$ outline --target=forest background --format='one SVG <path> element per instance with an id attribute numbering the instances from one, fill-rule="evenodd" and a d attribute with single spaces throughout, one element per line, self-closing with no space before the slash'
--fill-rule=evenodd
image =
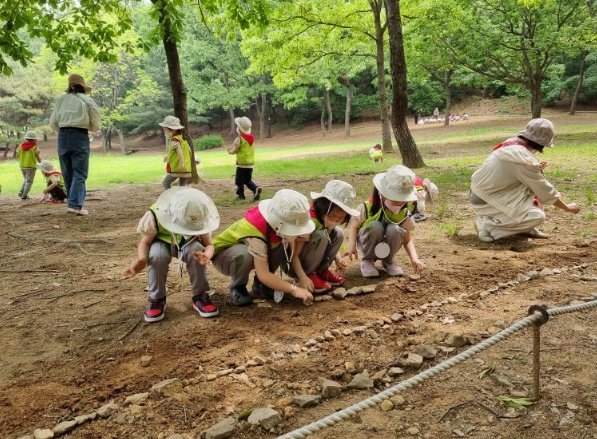
<path id="1" fill-rule="evenodd" d="M 384 150 L 392 150 L 391 121 L 399 144 L 413 142 L 415 155 L 401 149 L 405 164 L 416 167 L 424 164 L 411 137 L 402 137 L 397 126 L 418 109 L 427 116 L 438 106 L 448 125 L 454 103 L 466 99 L 517 97 L 527 100 L 532 117 L 539 117 L 544 106 L 566 105 L 573 115 L 578 105 L 594 105 L 597 100 L 597 37 L 594 1 L 560 0 L 537 1 L 529 0 L 457 0 L 452 2 L 359 0 L 350 2 L 311 0 L 294 1 L 254 0 L 240 3 L 221 0 L 210 0 L 193 4 L 182 0 L 122 1 L 80 2 L 78 10 L 70 2 L 31 0 L 19 6 L 10 2 L 0 6 L 0 22 L 6 22 L 0 37 L 0 142 L 9 142 L 29 129 L 51 136 L 48 120 L 54 99 L 64 92 L 66 73 L 80 72 L 93 87 L 91 95 L 101 107 L 103 149 L 110 150 L 113 136 L 119 137 L 123 153 L 133 148 L 125 140 L 125 135 L 148 136 L 159 134 L 158 122 L 169 114 L 182 114 L 181 121 L 188 117 L 190 140 L 208 133 L 221 134 L 226 142 L 235 136 L 234 116 L 246 115 L 254 121 L 254 132 L 261 140 L 286 127 L 300 128 L 318 122 L 324 135 L 340 122 L 348 138 L 351 121 L 369 118 L 380 119 Z M 390 66 L 397 52 L 398 65 Z"/>

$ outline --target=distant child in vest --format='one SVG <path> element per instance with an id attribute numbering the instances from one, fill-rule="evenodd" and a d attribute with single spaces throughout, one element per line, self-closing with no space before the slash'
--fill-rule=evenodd
<path id="1" fill-rule="evenodd" d="M 170 189 L 173 182 L 179 178 L 179 186 L 187 186 L 187 180 L 192 176 L 191 159 L 192 154 L 189 144 L 183 137 L 182 132 L 184 126 L 180 125 L 180 120 L 173 116 L 166 116 L 163 122 L 158 124 L 163 127 L 168 144 L 168 154 L 166 158 L 167 164 L 166 168 L 167 174 L 162 183 L 165 190 Z"/>
<path id="2" fill-rule="evenodd" d="M 173 256 L 179 259 L 179 272 L 182 276 L 183 263 L 185 264 L 190 278 L 192 294 L 192 307 L 203 317 L 213 317 L 219 314 L 217 307 L 212 303 L 208 292 L 210 288 L 206 274 L 206 264 L 212 259 L 214 250 L 211 233 L 220 226 L 220 218 L 214 202 L 203 192 L 190 187 L 177 187 L 164 191 L 139 222 L 137 231 L 143 235 L 138 247 L 137 260 L 123 272 L 123 276 L 130 277 L 140 272 L 147 266 L 149 301 L 144 317 L 146 322 L 156 322 L 163 319 L 166 306 L 166 283 L 169 265 Z"/>
<path id="3" fill-rule="evenodd" d="M 330 180 L 321 193 L 311 192 L 311 197 L 314 201 L 310 209 L 311 218 L 317 227 L 307 242 L 297 240 L 295 254 L 299 252 L 293 259 L 290 274 L 298 279 L 300 286 L 314 293 L 323 293 L 337 286 L 341 286 L 345 282 L 345 278 L 330 271 L 329 267 L 334 261 L 339 269 L 345 268 L 346 264 L 339 253 L 340 248 L 344 240 L 344 234 L 341 226 L 348 224 L 352 216 L 359 216 L 360 212 L 350 207 L 356 198 L 356 192 L 350 184 L 339 180 Z"/>
<path id="4" fill-rule="evenodd" d="M 370 159 L 375 163 L 382 163 L 383 161 L 383 154 L 382 147 L 380 144 L 376 144 L 375 146 L 370 149 L 368 153 L 369 153 Z"/>
<path id="5" fill-rule="evenodd" d="M 358 258 L 357 247 L 363 254 L 362 261 L 360 266 L 363 277 L 370 278 L 379 276 L 379 272 L 375 265 L 376 260 L 382 260 L 382 269 L 392 276 L 403 276 L 403 270 L 394 260 L 397 252 L 403 245 L 412 263 L 414 273 L 419 273 L 425 268 L 425 264 L 418 258 L 412 235 L 415 225 L 412 215 L 417 197 L 415 186 L 415 175 L 408 167 L 397 165 L 390 168 L 387 172 L 378 174 L 373 179 L 374 187 L 371 199 L 359 205 L 360 216 L 352 219 L 350 224 L 349 239 L 345 256 Z"/>
<path id="6" fill-rule="evenodd" d="M 41 162 L 40 152 L 37 146 L 37 134 L 33 131 L 27 131 L 25 135 L 24 140 L 17 148 L 16 152 L 23 177 L 23 183 L 18 195 L 23 200 L 28 200 L 32 198 L 28 195 L 33 183 L 36 171 L 37 163 Z"/>
<path id="7" fill-rule="evenodd" d="M 438 187 L 427 178 L 423 179 L 415 176 L 415 187 L 417 195 L 417 199 L 413 213 L 413 218 L 415 222 L 425 221 L 428 218 L 425 214 L 427 202 L 432 202 L 438 197 L 439 193 Z"/>
<path id="8" fill-rule="evenodd" d="M 236 154 L 236 165 L 237 165 L 235 177 L 236 193 L 238 200 L 245 200 L 244 185 L 253 192 L 253 201 L 259 201 L 262 191 L 262 189 L 256 185 L 252 179 L 255 152 L 254 147 L 254 137 L 251 133 L 252 123 L 250 119 L 246 117 L 236 117 L 235 122 L 239 136 L 234 141 L 232 147 L 227 150 L 231 154 Z"/>
<path id="9" fill-rule="evenodd" d="M 288 263 L 292 260 L 296 240 L 302 239 L 307 240 L 316 227 L 309 215 L 309 203 L 305 196 L 293 190 L 281 189 L 270 199 L 263 200 L 255 207 L 249 209 L 243 217 L 214 238 L 215 255 L 212 261 L 215 268 L 224 275 L 231 277 L 230 286 L 230 299 L 235 306 L 243 306 L 252 303 L 253 297 L 271 299 L 280 301 L 285 294 L 304 300 L 314 300 L 311 292 L 307 289 L 284 280 L 275 274 L 283 259 Z M 250 273 L 255 270 L 252 288 L 252 295 L 248 293 L 247 285 Z"/>
<path id="10" fill-rule="evenodd" d="M 54 203 L 63 203 L 67 197 L 67 193 L 65 189 L 64 179 L 61 172 L 56 170 L 52 161 L 48 160 L 43 160 L 35 166 L 42 172 L 46 180 L 46 187 L 43 191 L 44 197 L 39 201 L 48 201 Z"/>

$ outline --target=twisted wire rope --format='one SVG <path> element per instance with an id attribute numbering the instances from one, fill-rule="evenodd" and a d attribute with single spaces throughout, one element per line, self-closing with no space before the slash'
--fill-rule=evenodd
<path id="1" fill-rule="evenodd" d="M 321 430 L 344 420 L 366 409 L 376 405 L 400 392 L 415 386 L 432 377 L 456 365 L 494 345 L 511 335 L 542 319 L 541 313 L 533 313 L 499 332 L 491 337 L 459 354 L 444 361 L 377 394 L 305 426 L 277 437 L 277 439 L 302 439 Z M 549 309 L 547 311 L 549 317 L 578 311 L 588 310 L 597 306 L 597 300 L 581 304 Z"/>

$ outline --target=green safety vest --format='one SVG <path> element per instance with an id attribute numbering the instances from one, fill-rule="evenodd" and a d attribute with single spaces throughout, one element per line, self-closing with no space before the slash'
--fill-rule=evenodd
<path id="1" fill-rule="evenodd" d="M 184 139 L 182 135 L 178 135 L 172 137 L 170 141 L 175 140 L 179 141 L 183 156 L 184 162 L 184 172 L 187 173 L 191 172 L 191 151 L 188 142 Z M 169 147 L 168 154 L 168 164 L 170 167 L 170 173 L 179 173 L 179 160 L 178 155 L 175 149 Z"/>
<path id="2" fill-rule="evenodd" d="M 22 143 L 18 148 L 19 164 L 21 168 L 31 168 L 36 169 L 37 160 L 36 156 L 37 146 L 35 146 L 25 151 L 22 148 Z"/>
<path id="3" fill-rule="evenodd" d="M 254 165 L 254 149 L 252 145 L 250 145 L 248 141 L 242 137 L 239 137 L 240 141 L 240 145 L 239 149 L 236 154 L 236 165 Z"/>
<path id="4" fill-rule="evenodd" d="M 150 210 L 153 214 L 157 226 L 158 232 L 156 238 L 168 244 L 172 244 L 172 236 L 174 236 L 176 246 L 180 247 L 183 239 L 183 235 L 177 234 L 173 234 L 168 230 L 162 226 L 158 219 L 156 212 L 156 204 L 154 203 L 150 208 Z"/>
<path id="5" fill-rule="evenodd" d="M 267 241 L 265 235 L 246 219 L 242 218 L 234 223 L 213 239 L 214 251 L 214 255 L 223 250 L 232 246 L 240 243 L 247 238 L 256 238 L 261 240 L 267 244 Z M 270 242 L 271 248 L 276 249 L 280 244 L 275 242 Z"/>
<path id="6" fill-rule="evenodd" d="M 369 223 L 373 221 L 379 221 L 386 225 L 393 223 L 400 225 L 407 217 L 407 212 L 413 213 L 415 206 L 415 202 L 409 202 L 397 213 L 392 212 L 383 205 L 376 214 L 372 215 L 371 212 L 371 201 L 365 201 L 364 204 L 366 208 L 367 217 L 361 227 L 365 227 Z M 385 214 L 383 213 L 385 210 Z"/>

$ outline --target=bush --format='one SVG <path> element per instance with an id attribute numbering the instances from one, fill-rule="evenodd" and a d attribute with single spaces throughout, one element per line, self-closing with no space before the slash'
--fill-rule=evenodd
<path id="1" fill-rule="evenodd" d="M 219 135 L 205 135 L 197 139 L 194 140 L 194 146 L 195 150 L 204 150 L 216 148 L 223 146 L 223 138 Z"/>

